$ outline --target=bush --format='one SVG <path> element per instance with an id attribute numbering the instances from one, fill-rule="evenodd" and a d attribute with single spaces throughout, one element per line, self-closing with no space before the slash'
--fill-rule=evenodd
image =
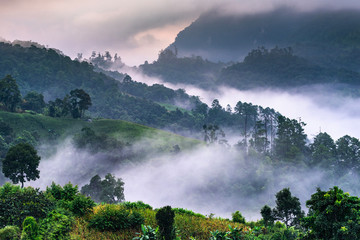
<path id="1" fill-rule="evenodd" d="M 125 202 L 121 203 L 125 208 L 130 209 L 136 209 L 141 210 L 139 209 L 143 210 L 148 209 L 152 210 L 154 208 L 148 204 L 143 203 L 142 201 L 138 201 L 136 202 Z"/>
<path id="2" fill-rule="evenodd" d="M 15 226 L 7 226 L 4 228 L 0 229 L 0 239 L 3 240 L 16 240 L 20 239 L 20 231 L 19 227 Z"/>
<path id="3" fill-rule="evenodd" d="M 132 239 L 135 240 L 155 240 L 159 238 L 157 238 L 158 232 L 158 227 L 155 229 L 154 229 L 150 226 L 141 225 L 141 227 L 142 233 L 136 233 L 141 236 L 139 236 Z"/>
<path id="4" fill-rule="evenodd" d="M 83 216 L 88 213 L 92 212 L 92 208 L 96 205 L 92 199 L 81 194 L 79 192 L 77 185 L 74 186 L 70 183 L 66 184 L 62 187 L 58 185 L 53 182 L 51 186 L 46 188 L 46 193 L 50 199 L 51 198 L 55 200 L 58 207 L 66 209 L 71 211 L 74 215 L 79 216 Z"/>
<path id="5" fill-rule="evenodd" d="M 175 213 L 174 212 L 171 208 L 171 206 L 166 206 L 164 207 L 159 209 L 156 214 L 156 220 L 159 226 L 159 228 L 161 239 L 170 240 L 172 240 L 176 238 L 175 230 L 173 226 L 174 222 Z"/>
<path id="6" fill-rule="evenodd" d="M 129 228 L 133 228 L 140 227 L 144 223 L 144 219 L 142 215 L 136 212 L 131 213 L 125 209 L 123 209 L 117 205 L 104 205 L 99 211 L 95 213 L 93 217 L 89 221 L 89 227 L 94 228 L 101 231 L 116 231 L 125 229 Z"/>
<path id="7" fill-rule="evenodd" d="M 39 235 L 39 228 L 35 218 L 30 216 L 31 217 L 26 217 L 23 223 L 23 227 L 21 239 L 28 240 L 36 240 L 41 239 Z"/>
<path id="8" fill-rule="evenodd" d="M 40 228 L 41 234 L 44 239 L 70 239 L 70 235 L 69 234 L 71 230 L 72 225 L 74 221 L 72 217 L 62 213 L 58 210 L 54 210 L 48 214 L 47 218 L 46 218 L 41 222 L 41 226 Z"/>
<path id="9" fill-rule="evenodd" d="M 177 214 L 182 214 L 186 215 L 191 216 L 202 218 L 206 219 L 204 218 L 207 218 L 203 215 L 199 213 L 194 213 L 193 211 L 181 208 L 173 208 L 173 211 Z"/>
<path id="10" fill-rule="evenodd" d="M 95 205 L 94 201 L 89 197 L 85 197 L 84 195 L 78 194 L 73 201 L 71 201 L 69 208 L 69 210 L 77 216 L 83 216 L 87 214 L 92 212 Z"/>
<path id="11" fill-rule="evenodd" d="M 232 221 L 235 222 L 245 224 L 245 219 L 239 211 L 237 211 L 233 213 L 232 216 Z"/>
<path id="12" fill-rule="evenodd" d="M 28 216 L 32 216 L 38 219 L 46 218 L 47 213 L 54 209 L 54 205 L 39 189 L 35 189 L 31 187 L 27 187 L 22 189 L 19 186 L 13 185 L 9 183 L 5 183 L 0 189 L 0 227 L 4 227 L 7 225 L 15 225 L 20 227 L 24 220 Z"/>

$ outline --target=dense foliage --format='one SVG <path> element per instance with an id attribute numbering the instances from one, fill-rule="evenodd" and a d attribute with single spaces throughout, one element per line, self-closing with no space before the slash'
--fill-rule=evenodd
<path id="1" fill-rule="evenodd" d="M 39 175 L 40 171 L 38 169 L 41 157 L 37 153 L 33 146 L 28 143 L 18 143 L 17 145 L 10 147 L 5 157 L 2 162 L 2 169 L 4 176 L 9 178 L 15 183 L 20 182 L 22 187 L 23 187 L 25 181 L 35 180 L 40 177 Z"/>
<path id="2" fill-rule="evenodd" d="M 100 175 L 96 175 L 92 177 L 89 184 L 84 185 L 81 189 L 81 193 L 92 198 L 95 202 L 100 203 L 119 203 L 125 200 L 124 193 L 124 183 L 120 177 L 116 179 L 113 175 L 109 173 L 105 177 L 102 181 Z"/>
<path id="3" fill-rule="evenodd" d="M 350 196 L 349 193 L 344 193 L 342 190 L 335 186 L 328 191 L 323 191 L 320 189 L 310 197 L 312 198 L 306 202 L 306 206 L 310 209 L 307 217 L 303 219 L 303 225 L 310 230 L 308 234 L 308 239 L 327 239 L 331 240 L 340 239 L 360 239 L 360 229 L 359 225 L 360 217 L 359 210 L 360 212 L 360 199 L 354 196 Z"/>

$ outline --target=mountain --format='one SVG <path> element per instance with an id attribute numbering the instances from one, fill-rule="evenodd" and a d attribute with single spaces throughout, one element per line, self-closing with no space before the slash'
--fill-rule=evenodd
<path id="1" fill-rule="evenodd" d="M 196 124 L 196 119 L 186 113 L 179 115 L 177 111 L 170 111 L 159 103 L 174 104 L 177 102 L 187 102 L 190 109 L 196 105 L 199 101 L 198 99 L 187 95 L 184 91 L 177 92 L 174 90 L 159 86 L 150 87 L 144 84 L 139 84 L 128 77 L 126 82 L 119 81 L 98 71 L 96 67 L 85 61 L 72 60 L 66 56 L 53 49 L 48 49 L 34 46 L 28 47 L 23 47 L 17 44 L 4 43 L 0 43 L 0 76 L 4 77 L 9 74 L 17 80 L 22 96 L 31 91 L 35 91 L 44 95 L 46 101 L 62 98 L 72 90 L 78 88 L 85 90 L 91 96 L 92 102 L 89 112 L 92 117 L 99 117 L 125 120 L 143 124 L 159 128 L 164 128 L 176 125 L 177 129 L 200 129 L 202 125 Z M 136 93 L 131 90 L 141 85 L 141 91 Z M 166 99 L 160 98 L 166 94 Z"/>
<path id="2" fill-rule="evenodd" d="M 360 10 L 327 10 L 308 12 L 300 12 L 287 8 L 280 8 L 270 12 L 241 15 L 231 14 L 225 14 L 215 10 L 204 14 L 177 35 L 176 40 L 166 49 L 160 52 L 158 59 L 152 63 L 146 63 L 138 66 L 145 74 L 158 77 L 167 82 L 196 85 L 197 87 L 214 90 L 223 85 L 239 89 L 268 88 L 293 89 L 299 87 L 324 84 L 342 93 L 358 97 L 359 93 L 356 89 L 360 82 Z"/>
<path id="3" fill-rule="evenodd" d="M 155 155 L 191 149 L 202 144 L 200 141 L 184 137 L 157 129 L 121 120 L 105 119 L 94 119 L 91 121 L 86 121 L 78 119 L 62 118 L 56 118 L 45 116 L 39 114 L 15 113 L 0 111 L 0 158 L 4 157 L 11 146 L 21 142 L 28 142 L 35 146 L 44 160 L 46 161 L 60 151 L 74 151 L 70 149 L 75 149 L 79 152 L 88 152 L 92 156 L 96 156 L 92 162 L 91 166 L 86 165 L 81 166 L 82 173 L 77 175 L 77 181 L 80 182 L 84 179 L 91 179 L 93 171 L 106 174 L 110 168 L 109 166 L 123 166 L 130 162 L 134 164 Z M 0 176 L 0 184 L 4 184 L 5 180 L 1 171 Z M 68 139 L 74 148 L 67 147 Z M 65 157 L 64 161 L 68 160 L 69 156 Z"/>
<path id="4" fill-rule="evenodd" d="M 237 14 L 224 14 L 216 10 L 205 13 L 190 25 L 178 34 L 174 42 L 170 46 L 170 48 L 176 47 L 180 56 L 188 56 L 193 54 L 201 56 L 211 61 L 242 61 L 248 52 L 259 47 L 263 46 L 267 48 L 282 47 L 293 47 L 295 55 L 306 58 L 318 64 L 329 66 L 343 67 L 350 70 L 359 71 L 360 55 L 360 10 L 326 10 L 307 12 L 300 12 L 287 8 L 280 8 L 273 11 L 262 13 L 235 15 Z"/>

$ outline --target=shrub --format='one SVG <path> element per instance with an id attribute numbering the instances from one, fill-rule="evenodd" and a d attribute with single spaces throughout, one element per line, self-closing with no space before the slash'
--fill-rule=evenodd
<path id="1" fill-rule="evenodd" d="M 232 221 L 234 222 L 241 223 L 245 224 L 245 219 L 239 211 L 237 211 L 233 213 L 232 216 Z"/>
<path id="2" fill-rule="evenodd" d="M 41 222 L 41 226 L 40 228 L 41 234 L 44 239 L 69 239 L 70 237 L 69 233 L 70 233 L 72 225 L 74 221 L 72 217 L 62 213 L 58 210 L 54 210 L 48 214 L 47 218 L 46 218 Z"/>
<path id="3" fill-rule="evenodd" d="M 177 214 L 182 214 L 190 216 L 198 217 L 206 219 L 204 218 L 207 218 L 203 215 L 199 213 L 194 213 L 193 211 L 181 208 L 173 208 L 173 211 Z"/>
<path id="4" fill-rule="evenodd" d="M 41 239 L 39 235 L 39 228 L 35 218 L 30 216 L 31 217 L 26 217 L 24 221 L 23 222 L 23 227 L 21 239 L 28 240 L 36 240 Z"/>
<path id="5" fill-rule="evenodd" d="M 170 240 L 175 239 L 175 230 L 173 226 L 174 222 L 175 213 L 174 212 L 171 208 L 171 206 L 166 206 L 164 207 L 159 209 L 156 214 L 156 220 L 159 226 L 160 237 L 166 240 Z"/>
<path id="6" fill-rule="evenodd" d="M 78 194 L 73 201 L 71 201 L 69 208 L 69 210 L 77 216 L 83 216 L 87 214 L 92 212 L 93 208 L 95 205 L 94 201 L 89 197 L 85 197 L 84 195 Z"/>
<path id="7" fill-rule="evenodd" d="M 125 202 L 121 203 L 125 208 L 130 209 L 139 209 L 137 210 L 144 209 L 148 209 L 152 210 L 154 208 L 148 204 L 146 204 L 141 201 L 136 201 L 138 202 Z"/>
<path id="8" fill-rule="evenodd" d="M 142 225 L 143 224 L 145 220 L 143 216 L 140 213 L 136 212 L 132 212 L 132 214 L 130 214 L 129 219 L 130 227 L 135 228 Z"/>
<path id="9" fill-rule="evenodd" d="M 211 234 L 210 240 L 227 240 L 227 236 L 226 238 L 227 232 L 221 231 L 215 230 L 217 231 L 212 231 L 210 232 Z"/>
<path id="10" fill-rule="evenodd" d="M 4 228 L 0 229 L 0 239 L 3 240 L 16 240 L 20 239 L 20 232 L 21 234 L 19 227 L 15 226 L 7 226 Z"/>
<path id="11" fill-rule="evenodd" d="M 144 223 L 144 218 L 139 213 L 135 212 L 130 213 L 124 209 L 117 205 L 106 205 L 97 212 L 94 215 L 89 221 L 89 227 L 97 229 L 101 231 L 116 231 L 125 229 L 138 227 Z"/>
<path id="12" fill-rule="evenodd" d="M 135 240 L 155 240 L 157 239 L 158 231 L 158 227 L 155 229 L 154 229 L 150 226 L 141 225 L 141 227 L 142 233 L 136 233 L 141 236 L 139 236 L 132 239 Z"/>
<path id="13" fill-rule="evenodd" d="M 24 220 L 28 216 L 32 216 L 38 219 L 45 218 L 48 212 L 54 209 L 54 205 L 39 189 L 35 189 L 31 187 L 27 187 L 22 189 L 19 186 L 13 185 L 9 183 L 5 183 L 0 189 L 0 227 L 4 227 L 7 225 L 15 225 L 20 227 Z"/>
<path id="14" fill-rule="evenodd" d="M 54 199 L 56 202 L 57 206 L 62 208 L 67 209 L 77 216 L 83 216 L 88 213 L 92 212 L 92 208 L 96 205 L 92 199 L 81 194 L 79 192 L 77 185 L 74 186 L 70 183 L 66 184 L 62 187 L 58 185 L 53 182 L 51 186 L 46 188 L 46 193 L 48 197 Z"/>

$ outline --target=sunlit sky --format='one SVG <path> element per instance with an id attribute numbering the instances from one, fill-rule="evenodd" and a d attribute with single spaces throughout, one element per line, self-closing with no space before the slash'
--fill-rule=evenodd
<path id="1" fill-rule="evenodd" d="M 358 0 L 337 1 L 333 0 L 305 0 L 301 1 L 289 0 L 196 0 L 154 0 L 150 1 L 142 0 L 127 1 L 123 0 L 36 0 L 0 0 L 0 37 L 9 41 L 18 40 L 30 40 L 50 47 L 59 49 L 71 57 L 75 57 L 79 53 L 83 53 L 84 57 L 88 57 L 93 50 L 99 52 L 108 51 L 119 54 L 124 62 L 129 65 L 137 65 L 142 63 L 146 60 L 151 61 L 155 60 L 160 50 L 165 48 L 173 42 L 178 32 L 198 18 L 200 14 L 213 8 L 221 8 L 224 12 L 235 11 L 239 13 L 257 12 L 271 9 L 285 5 L 305 10 L 324 7 L 352 7 L 360 5 Z"/>

